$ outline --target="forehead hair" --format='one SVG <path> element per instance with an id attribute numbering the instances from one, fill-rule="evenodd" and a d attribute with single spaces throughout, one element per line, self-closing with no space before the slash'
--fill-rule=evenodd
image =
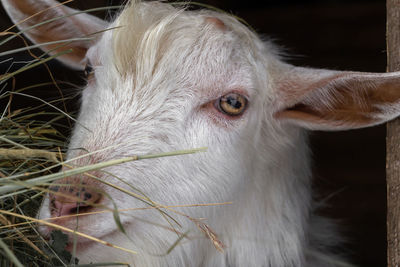
<path id="1" fill-rule="evenodd" d="M 211 59 L 220 64 L 239 49 L 238 45 L 247 47 L 247 56 L 256 56 L 250 52 L 256 51 L 254 40 L 258 38 L 252 32 L 230 15 L 207 10 L 190 11 L 160 2 L 143 2 L 136 0 L 129 2 L 115 21 L 113 26 L 118 27 L 113 33 L 113 61 L 119 73 L 123 76 L 134 75 L 136 80 L 143 82 L 152 78 L 159 69 L 175 71 L 174 67 L 196 63 L 201 64 L 200 60 Z M 226 26 L 226 31 L 205 20 L 209 17 L 218 17 Z M 197 62 L 188 62 L 188 58 Z"/>

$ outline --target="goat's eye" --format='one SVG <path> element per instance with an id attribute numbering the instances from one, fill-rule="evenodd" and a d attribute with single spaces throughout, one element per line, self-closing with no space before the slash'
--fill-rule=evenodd
<path id="1" fill-rule="evenodd" d="M 87 79 L 92 78 L 92 77 L 94 74 L 94 69 L 90 63 L 91 62 L 88 62 L 85 67 L 84 72 L 84 74 Z"/>
<path id="2" fill-rule="evenodd" d="M 218 99 L 216 104 L 219 111 L 220 111 L 230 116 L 238 116 L 242 114 L 245 110 L 247 106 L 247 99 L 243 96 L 237 93 L 230 93 L 226 95 L 225 95 Z"/>

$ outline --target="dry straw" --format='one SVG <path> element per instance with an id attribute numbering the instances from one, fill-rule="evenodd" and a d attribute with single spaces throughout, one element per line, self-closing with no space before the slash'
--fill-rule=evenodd
<path id="1" fill-rule="evenodd" d="M 12 265 L 17 266 L 54 266 L 55 263 L 64 267 L 71 263 L 56 252 L 36 231 L 36 223 L 47 225 L 91 240 L 95 242 L 131 253 L 137 253 L 127 248 L 123 248 L 119 246 L 53 223 L 50 217 L 46 220 L 39 220 L 35 217 L 40 201 L 45 193 L 49 192 L 48 185 L 52 182 L 65 177 L 79 174 L 89 176 L 147 204 L 147 208 L 141 209 L 155 209 L 160 212 L 169 225 L 168 229 L 177 234 L 177 240 L 171 246 L 164 255 L 168 254 L 184 239 L 190 239 L 188 233 L 178 230 L 181 226 L 171 214 L 183 217 L 193 222 L 215 246 L 217 250 L 223 251 L 223 245 L 211 228 L 199 219 L 190 217 L 183 213 L 177 211 L 176 208 L 206 206 L 225 205 L 229 203 L 194 204 L 170 206 L 163 205 L 152 200 L 132 184 L 126 184 L 128 189 L 105 182 L 89 173 L 95 170 L 101 170 L 110 166 L 138 160 L 150 160 L 154 158 L 174 156 L 204 152 L 205 148 L 168 152 L 152 155 L 133 155 L 129 157 L 74 168 L 64 161 L 65 145 L 67 138 L 64 133 L 69 131 L 68 127 L 64 126 L 68 120 L 74 121 L 74 114 L 65 112 L 65 103 L 69 98 L 62 95 L 59 87 L 46 63 L 53 59 L 70 52 L 68 49 L 51 56 L 47 52 L 37 57 L 30 50 L 46 44 L 30 45 L 22 37 L 23 32 L 66 16 L 45 21 L 21 31 L 15 33 L 10 31 L 13 27 L 0 32 L 0 37 L 5 37 L 0 42 L 0 47 L 6 44 L 15 38 L 21 38 L 26 46 L 1 52 L 0 57 L 7 57 L 17 53 L 26 51 L 32 56 L 32 60 L 26 62 L 24 66 L 12 72 L 0 73 L 0 101 L 2 109 L 0 113 L 0 266 Z M 52 81 L 38 84 L 34 84 L 24 88 L 14 88 L 14 80 L 19 79 L 17 75 L 41 65 L 45 66 Z M 61 99 L 50 101 L 43 100 L 29 93 L 33 89 L 52 85 L 60 90 Z M 12 102 L 22 98 L 33 99 L 40 103 L 36 106 L 17 109 L 13 109 Z M 109 212 L 113 213 L 115 221 L 121 232 L 125 232 L 119 218 L 119 213 L 129 211 L 118 209 L 115 204 L 113 208 L 102 207 L 105 209 L 96 213 Z M 92 36 L 65 40 L 50 43 L 59 45 L 55 49 L 63 48 L 67 43 L 76 41 L 91 40 Z M 67 16 L 90 12 L 112 9 L 119 9 L 120 5 L 110 7 L 96 8 L 78 12 Z M 112 262 L 114 263 L 95 263 L 81 266 L 90 266 L 129 265 L 126 263 Z M 63 166 L 71 169 L 61 172 L 56 172 Z M 72 216 L 88 215 L 93 213 L 81 213 Z M 11 58 L 0 63 L 5 65 Z M 63 4 L 73 1 L 69 0 L 59 4 Z M 95 151 L 84 156 L 99 152 Z M 139 209 L 129 209 L 133 211 Z"/>

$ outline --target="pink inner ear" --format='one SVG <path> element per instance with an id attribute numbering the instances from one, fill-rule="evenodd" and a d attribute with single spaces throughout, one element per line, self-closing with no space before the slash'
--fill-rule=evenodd
<path id="1" fill-rule="evenodd" d="M 214 25 L 219 29 L 224 31 L 225 29 L 226 31 L 226 26 L 223 21 L 218 18 L 214 17 L 207 17 L 205 20 L 206 22 Z"/>
<path id="2" fill-rule="evenodd" d="M 2 0 L 3 5 L 13 21 L 17 23 L 23 20 L 18 26 L 23 29 L 47 20 L 56 19 L 25 32 L 24 35 L 30 39 L 33 43 L 46 43 L 65 40 L 65 43 L 61 43 L 42 45 L 40 48 L 44 51 L 50 52 L 51 55 L 71 49 L 71 52 L 58 57 L 57 59 L 65 63 L 75 69 L 83 69 L 82 61 L 88 49 L 95 41 L 81 40 L 79 38 L 88 36 L 93 37 L 99 37 L 90 35 L 99 32 L 106 28 L 107 23 L 100 19 L 89 14 L 83 13 L 70 16 L 65 16 L 71 14 L 78 13 L 78 11 L 63 5 L 64 4 L 54 0 Z M 68 41 L 75 38 L 75 41 Z M 32 16 L 28 19 L 25 19 L 29 16 Z"/>
<path id="3" fill-rule="evenodd" d="M 303 71 L 303 75 L 299 77 L 298 73 L 292 71 L 290 76 L 280 84 L 281 92 L 286 105 L 284 108 L 275 113 L 275 118 L 289 120 L 293 123 L 309 129 L 332 130 L 361 128 L 382 123 L 395 117 L 399 109 L 400 92 L 399 87 L 400 74 L 382 74 L 347 72 L 336 72 L 299 68 L 294 69 Z"/>

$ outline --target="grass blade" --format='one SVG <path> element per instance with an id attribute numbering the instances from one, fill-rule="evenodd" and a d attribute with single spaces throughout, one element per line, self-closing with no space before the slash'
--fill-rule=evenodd
<path id="1" fill-rule="evenodd" d="M 188 154 L 192 154 L 205 151 L 205 148 L 197 148 L 199 149 L 183 150 L 149 155 L 135 156 L 112 160 L 105 162 L 98 163 L 69 170 L 53 174 L 46 175 L 41 177 L 35 178 L 25 181 L 25 185 L 21 185 L 17 183 L 19 182 L 8 178 L 4 178 L 0 180 L 0 183 L 10 182 L 14 181 L 14 185 L 4 185 L 0 187 L 0 196 L 26 187 L 26 185 L 33 186 L 37 186 L 41 184 L 50 182 L 64 177 L 76 175 L 83 173 L 101 169 L 111 166 L 139 160 L 157 158 L 175 156 Z"/>

